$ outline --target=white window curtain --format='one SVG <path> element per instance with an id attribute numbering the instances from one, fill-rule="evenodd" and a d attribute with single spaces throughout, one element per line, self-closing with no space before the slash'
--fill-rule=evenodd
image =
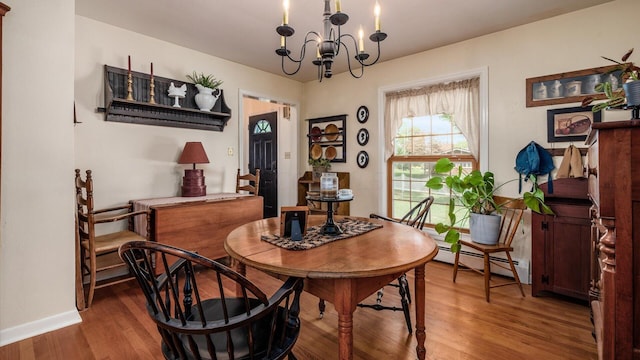
<path id="1" fill-rule="evenodd" d="M 385 161 L 394 154 L 394 138 L 404 118 L 410 117 L 443 114 L 451 114 L 456 125 L 467 139 L 470 150 L 475 159 L 479 161 L 479 140 L 480 136 L 479 111 L 479 87 L 480 79 L 478 77 L 459 81 L 430 85 L 415 89 L 410 89 L 386 93 L 385 116 Z"/>

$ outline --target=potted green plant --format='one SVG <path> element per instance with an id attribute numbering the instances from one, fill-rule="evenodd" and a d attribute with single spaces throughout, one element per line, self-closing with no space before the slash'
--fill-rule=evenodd
<path id="1" fill-rule="evenodd" d="M 195 70 L 191 75 L 186 75 L 187 79 L 195 83 L 195 85 L 199 93 L 195 97 L 196 104 L 201 111 L 210 111 L 213 107 L 219 96 L 220 92 L 218 88 L 224 82 L 216 79 L 213 75 L 206 75 L 203 73 L 198 74 Z"/>
<path id="2" fill-rule="evenodd" d="M 316 159 L 310 158 L 309 157 L 308 164 L 312 166 L 312 179 L 315 180 L 319 181 L 320 178 L 323 172 L 327 172 L 331 167 L 331 161 L 325 158 L 320 158 Z"/>
<path id="3" fill-rule="evenodd" d="M 605 93 L 607 100 L 597 104 L 593 106 L 592 111 L 596 112 L 606 108 L 620 106 L 625 104 L 629 106 L 640 106 L 640 80 L 639 75 L 640 67 L 636 66 L 633 62 L 628 61 L 634 49 L 632 48 L 625 53 L 619 61 L 606 57 L 602 56 L 602 58 L 618 65 L 614 71 L 621 71 L 620 78 L 623 84 L 621 89 L 616 85 L 617 77 L 610 77 L 611 80 L 605 81 L 596 85 L 594 90 Z M 582 106 L 588 106 L 596 99 L 592 96 L 588 96 L 583 99 Z"/>
<path id="4" fill-rule="evenodd" d="M 426 184 L 429 189 L 440 190 L 446 185 L 450 192 L 448 215 L 449 223 L 437 223 L 435 229 L 439 234 L 445 233 L 445 241 L 451 244 L 451 252 L 458 252 L 460 248 L 459 242 L 460 234 L 458 228 L 470 218 L 477 217 L 474 222 L 487 221 L 486 226 L 495 227 L 496 233 L 485 238 L 481 238 L 479 234 L 474 234 L 472 229 L 470 230 L 473 241 L 487 243 L 497 240 L 500 222 L 500 217 L 495 215 L 500 213 L 501 206 L 494 201 L 494 196 L 497 190 L 506 184 L 518 179 L 511 180 L 498 186 L 495 185 L 495 178 L 493 173 L 488 171 L 483 173 L 477 170 L 466 172 L 460 165 L 455 172 L 456 165 L 449 158 L 442 158 L 437 161 L 434 168 L 435 173 L 448 175 L 430 177 Z M 535 175 L 530 175 L 533 185 L 532 191 L 523 193 L 524 204 L 533 211 L 552 215 L 551 209 L 544 203 L 544 194 L 535 181 Z M 462 214 L 456 212 L 456 203 L 461 204 L 464 210 Z"/>

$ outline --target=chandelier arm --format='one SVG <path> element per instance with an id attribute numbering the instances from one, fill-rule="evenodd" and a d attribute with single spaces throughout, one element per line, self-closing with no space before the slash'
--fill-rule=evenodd
<path id="1" fill-rule="evenodd" d="M 315 39 L 309 39 L 310 34 L 311 35 L 316 35 L 314 36 L 319 37 L 318 33 L 313 31 L 309 31 L 305 36 L 305 41 L 301 47 L 300 52 L 300 57 L 297 59 L 292 58 L 288 52 L 285 56 L 291 61 L 297 63 L 301 63 L 304 59 L 304 58 L 306 51 L 306 47 L 307 43 L 312 42 L 317 42 L 317 40 Z"/>
<path id="2" fill-rule="evenodd" d="M 281 56 L 281 68 L 284 74 L 289 75 L 289 76 L 294 75 L 298 73 L 301 67 L 302 62 L 300 61 L 292 61 L 297 64 L 297 68 L 292 72 L 288 72 L 285 68 L 285 56 Z M 291 58 L 287 55 L 288 58 L 291 59 Z"/>
<path id="3" fill-rule="evenodd" d="M 343 35 L 341 35 L 341 26 L 337 26 L 338 30 L 337 31 L 337 36 L 335 36 L 333 27 L 331 30 L 331 39 L 335 39 L 333 41 L 335 45 L 335 55 L 333 56 L 337 57 L 338 56 L 340 52 L 340 48 L 342 43 L 341 39 Z"/>
<path id="4" fill-rule="evenodd" d="M 345 43 L 340 40 L 340 46 L 344 46 L 346 54 L 348 69 L 351 75 L 355 78 L 360 78 L 363 76 L 364 72 L 364 65 L 359 59 L 358 62 L 360 65 L 360 70 L 361 70 L 359 75 L 356 74 L 352 68 L 351 61 L 351 57 L 349 53 L 349 49 Z M 350 34 L 344 35 L 350 37 L 355 40 Z M 357 45 L 356 47 L 356 54 L 357 52 Z"/>

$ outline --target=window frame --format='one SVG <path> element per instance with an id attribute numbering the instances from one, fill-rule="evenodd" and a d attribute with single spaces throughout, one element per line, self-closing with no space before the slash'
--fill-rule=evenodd
<path id="1" fill-rule="evenodd" d="M 395 92 L 412 88 L 454 81 L 458 81 L 474 77 L 480 77 L 479 92 L 480 149 L 479 160 L 474 162 L 474 168 L 485 171 L 489 168 L 488 147 L 488 67 L 482 67 L 453 74 L 437 77 L 392 85 L 379 88 L 378 93 L 378 128 L 379 134 L 385 134 L 382 136 L 391 136 L 385 133 L 384 126 L 384 120 L 386 97 L 386 93 L 391 92 Z M 384 146 L 379 146 L 380 185 L 384 192 L 378 199 L 378 207 L 379 211 L 390 215 L 392 193 L 389 190 L 389 185 L 392 181 L 392 162 L 385 159 L 385 153 Z M 403 156 L 393 156 L 395 161 L 400 161 Z M 411 160 L 418 160 L 418 157 L 411 157 Z M 384 144 L 384 139 L 380 139 L 380 143 Z"/>

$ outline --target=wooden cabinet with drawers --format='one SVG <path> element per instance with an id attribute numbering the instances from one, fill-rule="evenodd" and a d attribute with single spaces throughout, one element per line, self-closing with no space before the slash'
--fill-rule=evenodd
<path id="1" fill-rule="evenodd" d="M 589 194 L 593 204 L 591 211 L 592 219 L 592 263 L 590 296 L 594 325 L 594 332 L 598 346 L 599 359 L 612 360 L 640 360 L 640 120 L 635 120 L 594 123 L 587 140 L 590 147 L 588 155 Z"/>

